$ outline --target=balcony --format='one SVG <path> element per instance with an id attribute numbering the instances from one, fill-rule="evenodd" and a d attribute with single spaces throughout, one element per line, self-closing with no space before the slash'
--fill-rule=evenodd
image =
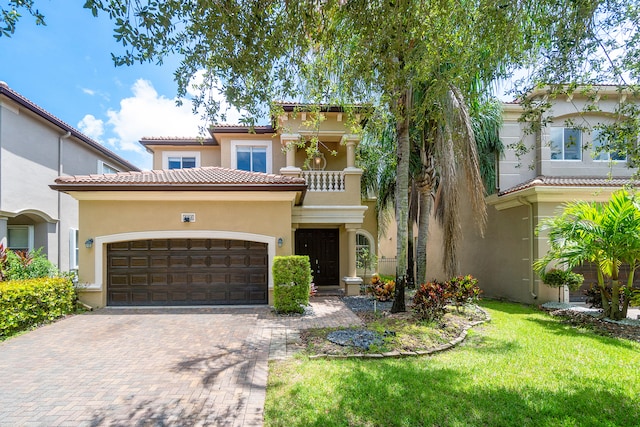
<path id="1" fill-rule="evenodd" d="M 345 175 L 344 171 L 302 171 L 301 174 L 305 181 L 308 187 L 307 191 L 312 192 L 345 192 Z"/>

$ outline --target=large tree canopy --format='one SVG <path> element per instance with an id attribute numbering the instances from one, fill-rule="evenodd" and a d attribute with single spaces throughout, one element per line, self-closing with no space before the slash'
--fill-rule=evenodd
<path id="1" fill-rule="evenodd" d="M 104 10 L 115 21 L 115 36 L 126 50 L 113 58 L 117 64 L 132 64 L 138 61 L 161 62 L 166 55 L 178 55 L 182 62 L 175 75 L 179 94 L 184 95 L 195 74 L 202 72 L 201 94 L 195 105 L 206 105 L 209 116 L 215 119 L 218 107 L 210 92 L 218 83 L 229 102 L 249 111 L 248 124 L 274 99 L 287 99 L 315 103 L 370 103 L 383 108 L 392 115 L 397 140 L 396 217 L 398 231 L 396 296 L 393 311 L 404 311 L 404 286 L 407 268 L 407 223 L 410 140 L 410 124 L 437 132 L 448 129 L 453 122 L 449 112 L 466 110 L 491 82 L 543 52 L 553 52 L 559 48 L 569 56 L 589 34 L 581 30 L 592 22 L 600 2 L 593 0 L 528 0 L 497 2 L 493 0 L 373 0 L 168 0 L 88 0 L 85 5 L 96 14 Z M 471 205 L 483 215 L 482 185 L 471 189 Z M 418 103 L 413 95 L 415 88 L 422 88 Z M 444 138 L 455 138 L 458 130 L 445 133 Z M 466 158 L 477 166 L 478 159 Z M 473 150 L 466 157 L 477 156 Z"/>

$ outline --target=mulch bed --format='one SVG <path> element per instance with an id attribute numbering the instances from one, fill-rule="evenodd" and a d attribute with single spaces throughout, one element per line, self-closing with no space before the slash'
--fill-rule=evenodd
<path id="1" fill-rule="evenodd" d="M 548 312 L 551 316 L 563 317 L 563 322 L 575 327 L 581 327 L 591 329 L 600 334 L 606 336 L 625 339 L 640 342 L 640 324 L 636 325 L 610 321 L 596 317 L 595 316 L 568 309 L 561 309 Z"/>
<path id="2" fill-rule="evenodd" d="M 407 305 L 408 312 L 392 313 L 385 311 L 354 310 L 355 314 L 363 320 L 365 327 L 348 328 L 344 331 L 352 331 L 354 336 L 358 336 L 364 330 L 375 330 L 388 337 L 384 347 L 383 352 L 411 352 L 432 350 L 441 347 L 459 337 L 471 324 L 480 320 L 486 320 L 485 313 L 472 307 L 468 307 L 459 313 L 453 308 L 449 309 L 442 320 L 427 325 L 416 318 Z M 301 341 L 309 354 L 320 354 L 346 356 L 361 353 L 379 353 L 381 348 L 372 348 L 368 350 L 354 346 L 337 344 L 326 338 L 333 331 L 326 329 L 310 329 L 301 332 Z"/>

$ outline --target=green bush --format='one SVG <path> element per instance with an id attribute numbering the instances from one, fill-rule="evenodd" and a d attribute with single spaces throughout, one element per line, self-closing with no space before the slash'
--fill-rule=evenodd
<path id="1" fill-rule="evenodd" d="M 469 274 L 465 276 L 458 276 L 453 278 L 448 282 L 449 290 L 451 294 L 451 300 L 456 306 L 458 308 L 463 305 L 477 301 L 481 292 L 480 288 L 477 286 L 478 280 Z"/>
<path id="2" fill-rule="evenodd" d="M 455 304 L 457 311 L 462 305 L 477 301 L 481 292 L 480 288 L 477 286 L 478 280 L 469 274 L 465 276 L 457 276 L 444 283 L 435 281 L 420 285 L 413 299 L 413 304 L 412 309 L 421 320 L 433 321 L 442 318 L 446 312 L 446 306 L 449 304 Z"/>
<path id="3" fill-rule="evenodd" d="M 569 270 L 553 269 L 541 274 L 541 280 L 547 285 L 556 288 L 567 285 L 570 290 L 574 291 L 580 288 L 585 279 L 581 274 L 575 273 Z"/>
<path id="4" fill-rule="evenodd" d="M 274 258 L 273 266 L 274 290 L 274 306 L 277 312 L 286 313 L 302 313 L 305 306 L 309 304 L 309 299 L 311 279 L 311 273 L 310 264 L 308 256 L 279 256 Z"/>
<path id="5" fill-rule="evenodd" d="M 451 296 L 448 284 L 434 281 L 419 286 L 414 296 L 412 309 L 421 320 L 432 321 L 437 320 L 443 317 L 445 313 L 445 306 L 449 303 Z"/>
<path id="6" fill-rule="evenodd" d="M 41 249 L 29 252 L 15 251 L 7 250 L 3 269 L 5 280 L 21 280 L 37 278 L 52 277 L 59 275 L 59 272 L 55 265 L 49 261 L 47 257 L 41 253 Z"/>
<path id="7" fill-rule="evenodd" d="M 0 284 L 0 325 L 0 339 L 4 338 L 37 325 L 50 321 L 73 312 L 75 307 L 76 295 L 73 283 L 67 278 L 41 278 L 25 280 L 2 282 Z"/>

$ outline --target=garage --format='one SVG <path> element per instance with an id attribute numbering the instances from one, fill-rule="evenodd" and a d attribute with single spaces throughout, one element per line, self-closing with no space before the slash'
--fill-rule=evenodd
<path id="1" fill-rule="evenodd" d="M 109 243 L 107 247 L 107 304 L 111 306 L 158 306 L 268 304 L 268 252 L 266 243 L 225 239 L 186 239 L 151 239 Z"/>

